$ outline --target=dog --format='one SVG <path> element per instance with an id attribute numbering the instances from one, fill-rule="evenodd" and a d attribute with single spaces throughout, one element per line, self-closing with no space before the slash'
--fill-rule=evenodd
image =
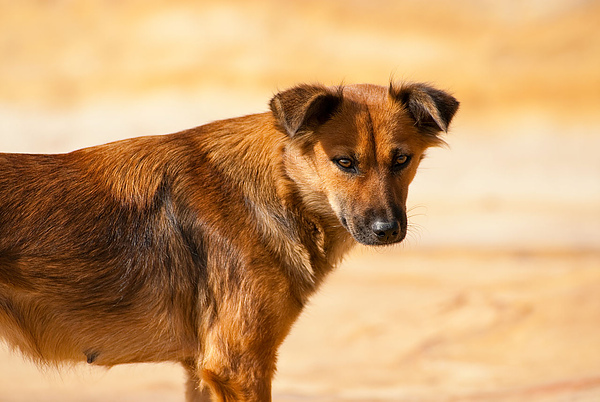
<path id="1" fill-rule="evenodd" d="M 188 373 L 187 401 L 270 401 L 277 350 L 312 294 L 353 245 L 385 246 L 402 242 L 407 232 L 406 200 L 408 188 L 428 147 L 439 145 L 460 103 L 451 95 L 426 84 L 406 83 L 381 86 L 367 84 L 332 87 L 304 84 L 279 92 L 271 99 L 269 112 L 219 121 L 174 134 L 134 138 L 62 154 L 0 154 L 0 336 L 25 355 L 42 364 L 81 362 L 102 366 L 142 362 L 180 361 Z"/>

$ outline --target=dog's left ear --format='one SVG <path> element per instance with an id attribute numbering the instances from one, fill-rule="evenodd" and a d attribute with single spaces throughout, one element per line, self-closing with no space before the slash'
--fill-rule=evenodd
<path id="1" fill-rule="evenodd" d="M 270 108 L 280 126 L 287 132 L 289 136 L 294 137 L 313 130 L 330 119 L 341 103 L 342 97 L 341 90 L 330 89 L 320 85 L 300 85 L 277 94 L 270 100 Z"/>
<path id="2" fill-rule="evenodd" d="M 454 97 L 443 91 L 436 89 L 425 84 L 405 84 L 399 87 L 390 84 L 389 91 L 389 95 L 395 100 L 400 102 L 407 110 L 415 121 L 415 125 L 423 130 L 434 134 L 440 131 L 447 132 L 449 125 L 459 106 L 459 102 Z"/>

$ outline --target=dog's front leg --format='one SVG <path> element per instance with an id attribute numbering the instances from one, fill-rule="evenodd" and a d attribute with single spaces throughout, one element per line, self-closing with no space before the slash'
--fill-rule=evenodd
<path id="1" fill-rule="evenodd" d="M 274 352 L 270 358 L 271 353 L 266 351 L 261 357 L 251 352 L 252 357 L 248 356 L 243 356 L 243 352 L 239 353 L 230 353 L 228 357 L 212 358 L 205 359 L 202 371 L 202 380 L 212 391 L 215 402 L 271 402 L 271 382 L 274 369 L 268 368 L 268 366 L 274 366 Z"/>
<path id="2" fill-rule="evenodd" d="M 235 322 L 220 322 L 213 327 L 205 339 L 204 352 L 201 370 L 202 381 L 209 386 L 212 391 L 215 402 L 271 402 L 271 383 L 276 363 L 276 350 L 282 338 L 281 334 L 276 325 L 255 325 L 256 321 L 246 321 L 241 324 L 238 316 Z"/>
<path id="3" fill-rule="evenodd" d="M 186 387 L 186 402 L 212 402 L 212 400 L 210 389 L 202 384 L 199 375 L 200 371 L 198 367 L 197 359 L 189 359 L 182 362 L 188 377 Z"/>

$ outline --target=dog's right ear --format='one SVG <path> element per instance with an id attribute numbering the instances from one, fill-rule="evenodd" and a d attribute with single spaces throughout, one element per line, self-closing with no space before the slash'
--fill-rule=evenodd
<path id="1" fill-rule="evenodd" d="M 270 108 L 278 123 L 283 130 L 292 138 L 302 133 L 309 132 L 329 120 L 341 104 L 342 98 L 342 89 L 332 90 L 323 86 L 317 85 L 300 85 L 293 88 L 280 92 L 273 97 L 270 102 Z"/>

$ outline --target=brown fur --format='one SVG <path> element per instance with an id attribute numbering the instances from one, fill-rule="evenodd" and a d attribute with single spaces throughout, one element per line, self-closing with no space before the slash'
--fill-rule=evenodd
<path id="1" fill-rule="evenodd" d="M 207 385 L 217 401 L 269 401 L 277 350 L 311 294 L 356 241 L 375 246 L 400 242 L 407 232 L 405 205 L 408 186 L 427 147 L 441 143 L 437 133 L 446 130 L 459 104 L 452 96 L 422 84 L 384 87 L 369 85 L 329 88 L 317 85 L 303 85 L 281 92 L 271 100 L 271 112 L 216 122 L 172 135 L 137 138 L 57 155 L 0 154 L 0 336 L 38 362 L 83 362 L 104 366 L 126 363 L 180 361 L 189 373 L 187 400 L 208 400 Z"/>

